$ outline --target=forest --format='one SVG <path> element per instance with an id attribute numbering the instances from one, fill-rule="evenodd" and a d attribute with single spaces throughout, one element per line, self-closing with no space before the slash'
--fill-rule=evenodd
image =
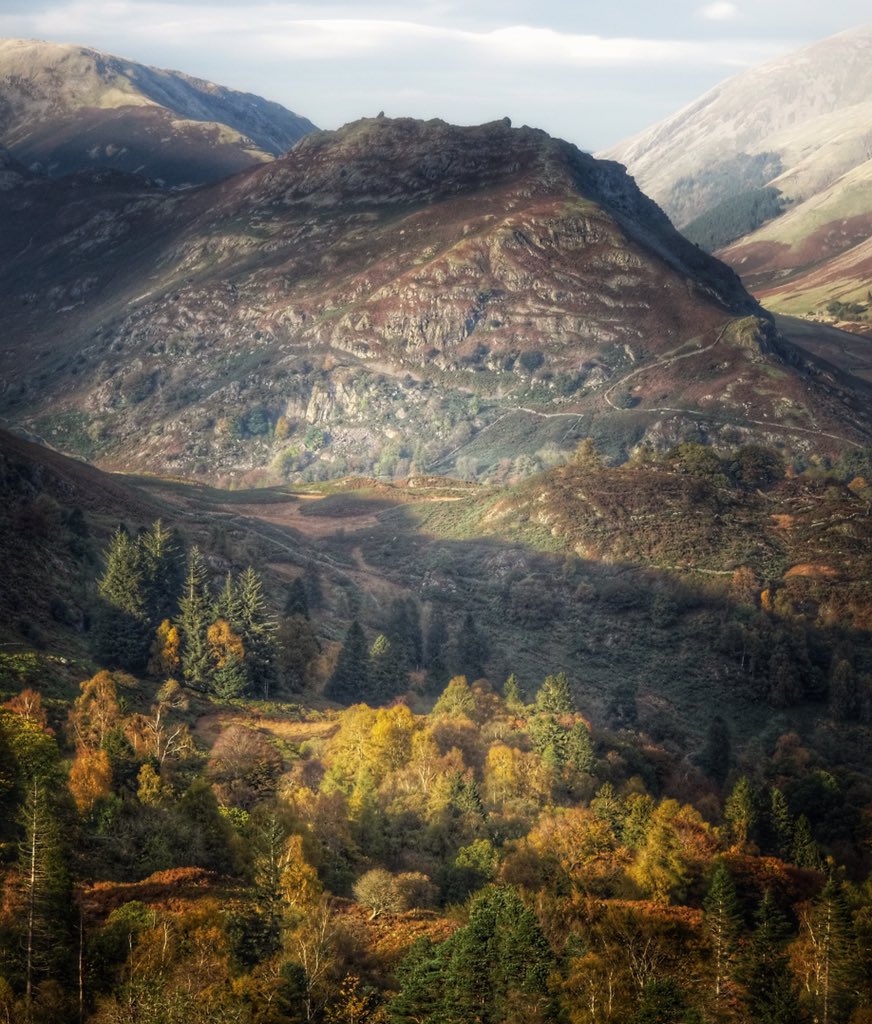
<path id="1" fill-rule="evenodd" d="M 534 678 L 486 678 L 492 643 L 474 612 L 397 596 L 384 606 L 379 631 L 350 612 L 340 634 L 327 617 L 316 574 L 302 570 L 279 590 L 251 566 L 219 574 L 211 552 L 157 520 L 114 529 L 96 560 L 81 559 L 93 595 L 86 632 L 92 670 L 69 695 L 47 677 L 70 668 L 51 648 L 0 649 L 0 1019 L 11 1022 L 285 1022 L 417 1024 L 732 1022 L 739 1024 L 861 1024 L 872 1019 L 872 897 L 869 775 L 832 763 L 797 731 L 785 731 L 762 758 L 743 753 L 727 718 L 711 708 L 702 744 L 689 756 L 637 727 L 631 691 L 616 690 L 607 720 L 578 704 L 575 663 Z M 731 623 L 738 654 L 764 665 L 753 700 L 782 710 L 811 701 L 835 730 L 868 714 L 869 681 L 849 647 L 834 648 L 826 672 L 807 658 L 811 634 L 766 600 Z M 76 550 L 92 541 L 77 515 L 65 514 L 65 535 Z M 678 472 L 693 470 L 700 453 L 688 446 Z"/>

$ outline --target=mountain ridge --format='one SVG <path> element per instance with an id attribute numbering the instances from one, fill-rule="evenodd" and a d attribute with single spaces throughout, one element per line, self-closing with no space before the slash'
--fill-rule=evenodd
<path id="1" fill-rule="evenodd" d="M 150 67 L 86 47 L 29 40 L 0 39 L 0 140 L 22 163 L 56 176 L 95 166 L 106 166 L 163 180 L 169 185 L 199 184 L 274 158 L 315 127 L 312 123 L 278 104 L 178 72 Z"/>
<path id="2" fill-rule="evenodd" d="M 690 238 L 714 248 L 719 256 L 741 273 L 756 296 L 777 312 L 838 322 L 846 329 L 869 333 L 867 280 L 870 264 L 863 244 L 872 230 L 872 141 L 868 129 L 872 108 L 872 26 L 863 26 L 833 36 L 731 78 L 662 122 L 607 151 L 605 155 L 622 161 Z"/>
<path id="3" fill-rule="evenodd" d="M 55 444 L 110 466 L 236 479 L 249 472 L 286 476 L 402 471 L 412 465 L 473 473 L 529 471 L 528 461 L 559 459 L 582 436 L 593 435 L 612 456 L 622 458 L 639 445 L 707 438 L 728 446 L 744 435 L 808 447 L 859 442 L 869 434 L 863 406 L 845 383 L 804 364 L 730 270 L 686 241 L 617 164 L 600 162 L 546 133 L 501 122 L 472 127 L 381 117 L 310 135 L 282 158 L 199 190 L 171 193 L 105 172 L 11 189 L 0 200 L 14 229 L 0 244 L 0 266 L 9 343 L 0 363 L 4 383 L 0 412 Z"/>

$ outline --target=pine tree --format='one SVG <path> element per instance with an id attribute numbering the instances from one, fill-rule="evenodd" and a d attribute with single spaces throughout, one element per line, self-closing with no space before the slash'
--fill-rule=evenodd
<path id="1" fill-rule="evenodd" d="M 794 825 L 785 796 L 779 788 L 773 787 L 770 795 L 769 828 L 772 845 L 777 856 L 785 860 L 790 860 L 793 854 L 794 840 Z"/>
<path id="2" fill-rule="evenodd" d="M 96 657 L 104 664 L 133 671 L 141 670 L 147 661 L 150 636 L 142 554 L 140 547 L 122 527 L 113 537 L 106 555 L 106 570 L 98 582 L 98 589 L 102 602 L 95 615 L 91 639 Z"/>
<path id="3" fill-rule="evenodd" d="M 180 546 L 173 531 L 165 528 L 158 518 L 151 528 L 139 537 L 147 621 L 152 630 L 163 620 L 171 617 L 176 607 L 184 577 Z"/>
<path id="4" fill-rule="evenodd" d="M 310 608 L 305 583 L 302 577 L 297 577 L 288 585 L 283 613 L 286 617 L 297 615 L 303 616 L 306 620 L 310 620 Z"/>
<path id="5" fill-rule="evenodd" d="M 560 672 L 555 675 L 548 675 L 537 692 L 535 703 L 537 712 L 558 715 L 571 713 L 573 709 L 573 701 L 570 686 L 565 672 Z"/>
<path id="6" fill-rule="evenodd" d="M 420 1024 L 425 1021 L 437 1021 L 443 999 L 444 944 L 436 947 L 430 938 L 425 936 L 416 940 L 397 970 L 396 974 L 399 990 L 388 1009 L 390 1024 Z"/>
<path id="7" fill-rule="evenodd" d="M 428 672 L 428 687 L 430 692 L 436 692 L 448 681 L 449 673 L 445 656 L 445 648 L 448 641 L 448 631 L 443 609 L 440 604 L 432 607 L 424 644 L 424 665 Z"/>
<path id="8" fill-rule="evenodd" d="M 238 584 L 239 626 L 246 652 L 246 663 L 253 686 L 263 693 L 264 698 L 268 698 L 271 687 L 275 681 L 274 644 L 275 623 L 269 613 L 260 577 L 252 567 L 248 567 L 240 576 Z"/>
<path id="9" fill-rule="evenodd" d="M 112 539 L 106 557 L 106 569 L 98 581 L 98 590 L 102 598 L 114 607 L 125 612 L 135 620 L 144 621 L 146 617 L 146 600 L 144 584 L 144 571 L 142 553 L 140 546 L 123 527 L 119 527 Z"/>
<path id="10" fill-rule="evenodd" d="M 718 861 L 703 906 L 704 913 L 703 922 L 712 952 L 715 1001 L 720 1002 L 724 993 L 724 983 L 728 976 L 736 952 L 741 920 L 736 892 L 732 878 L 723 861 Z"/>
<path id="11" fill-rule="evenodd" d="M 516 892 L 512 888 L 492 886 L 475 895 L 470 902 L 468 924 L 456 932 L 444 945 L 444 959 L 442 1016 L 435 1019 L 466 1024 L 498 1024 L 508 1019 L 533 1020 L 545 1015 L 542 1011 L 547 1003 L 547 982 L 553 963 L 552 954 L 533 913 L 525 909 Z"/>
<path id="12" fill-rule="evenodd" d="M 413 599 L 396 598 L 391 603 L 388 625 L 385 630 L 385 634 L 404 659 L 407 671 L 419 668 L 423 662 L 423 643 L 418 606 Z"/>
<path id="13" fill-rule="evenodd" d="M 595 760 L 592 740 L 590 732 L 584 723 L 578 721 L 569 730 L 566 740 L 566 764 L 575 771 L 582 774 L 590 774 L 593 770 Z"/>
<path id="14" fill-rule="evenodd" d="M 29 782 L 21 816 L 23 834 L 19 847 L 19 868 L 24 899 L 24 955 L 25 1003 L 29 1018 L 36 981 L 49 976 L 59 981 L 71 953 L 71 886 L 63 846 L 61 829 L 56 810 L 52 805 L 46 781 L 34 776 Z"/>
<path id="15" fill-rule="evenodd" d="M 241 631 L 242 625 L 242 609 L 238 586 L 231 573 L 228 572 L 221 590 L 213 605 L 212 614 L 215 619 L 224 619 L 237 631 Z"/>
<path id="16" fill-rule="evenodd" d="M 754 1024 L 800 1024 L 805 1019 L 800 1006 L 796 982 L 791 970 L 786 949 L 789 933 L 787 922 L 768 889 L 756 913 L 756 927 L 737 969 L 737 977 L 745 989 L 745 1002 Z"/>
<path id="17" fill-rule="evenodd" d="M 506 680 L 503 689 L 503 695 L 507 708 L 511 713 L 519 716 L 524 714 L 526 710 L 520 692 L 519 684 L 515 674 L 511 673 Z"/>
<path id="18" fill-rule="evenodd" d="M 726 801 L 724 811 L 724 821 L 728 829 L 733 844 L 740 848 L 745 848 L 749 843 L 758 821 L 757 801 L 751 782 L 746 776 L 742 776 L 737 781 Z"/>
<path id="19" fill-rule="evenodd" d="M 854 992 L 859 975 L 851 918 L 841 883 L 831 876 L 803 919 L 803 933 L 801 937 L 810 952 L 809 988 L 814 1009 L 814 1020 L 824 1024 L 848 1020 L 854 999 Z"/>
<path id="20" fill-rule="evenodd" d="M 324 695 L 329 699 L 342 703 L 353 703 L 361 699 L 361 695 L 367 693 L 369 686 L 369 654 L 364 633 L 359 623 L 355 619 L 349 628 L 339 655 L 335 669 L 324 689 Z"/>
<path id="21" fill-rule="evenodd" d="M 211 683 L 211 661 L 208 640 L 208 629 L 212 619 L 212 609 L 209 595 L 206 565 L 198 548 L 194 545 L 189 552 L 186 576 L 179 604 L 179 614 L 176 624 L 179 630 L 182 648 L 181 663 L 184 680 L 188 686 L 203 691 L 209 690 Z"/>
<path id="22" fill-rule="evenodd" d="M 474 681 L 484 676 L 484 667 L 487 656 L 487 647 L 484 639 L 480 633 L 471 612 L 467 612 L 460 628 L 456 633 L 453 646 L 454 652 L 455 675 L 464 675 L 469 679 Z"/>
<path id="23" fill-rule="evenodd" d="M 792 857 L 792 861 L 796 866 L 813 870 L 821 870 L 822 860 L 819 848 L 813 836 L 808 818 L 803 814 L 798 817 L 795 825 Z"/>
<path id="24" fill-rule="evenodd" d="M 361 696 L 371 705 L 384 704 L 407 689 L 408 679 L 407 661 L 399 647 L 381 633 L 375 640 L 371 649 L 368 679 L 369 683 L 367 691 Z"/>

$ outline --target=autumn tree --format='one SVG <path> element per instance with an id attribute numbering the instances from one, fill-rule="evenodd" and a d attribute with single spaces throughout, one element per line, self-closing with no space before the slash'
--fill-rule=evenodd
<path id="1" fill-rule="evenodd" d="M 80 746 L 71 765 L 68 783 L 69 790 L 80 813 L 85 814 L 89 812 L 97 801 L 109 795 L 111 791 L 112 773 L 108 755 L 105 750 Z"/>
<path id="2" fill-rule="evenodd" d="M 135 682 L 132 677 L 116 674 L 103 670 L 80 684 L 81 693 L 76 699 L 69 715 L 69 725 L 77 745 L 89 748 L 98 748 L 102 747 L 110 731 L 117 727 L 121 720 L 121 709 L 117 692 L 116 680 L 120 680 L 125 686 L 132 686 Z"/>
<path id="3" fill-rule="evenodd" d="M 161 768 L 168 759 L 182 758 L 194 748 L 187 724 L 179 716 L 188 708 L 188 700 L 178 683 L 174 680 L 168 680 L 157 692 L 148 714 L 134 714 L 126 722 L 125 733 L 133 748 L 140 756 L 153 757 Z"/>
<path id="4" fill-rule="evenodd" d="M 151 645 L 148 667 L 148 671 L 151 675 L 166 678 L 172 677 L 178 674 L 181 668 L 181 638 L 178 626 L 172 623 L 168 617 L 160 622 Z"/>
<path id="5" fill-rule="evenodd" d="M 218 618 L 207 628 L 207 640 L 210 662 L 211 687 L 217 696 L 224 698 L 240 697 L 246 690 L 249 680 L 245 658 L 246 654 L 242 637 L 234 631 L 226 619 Z"/>

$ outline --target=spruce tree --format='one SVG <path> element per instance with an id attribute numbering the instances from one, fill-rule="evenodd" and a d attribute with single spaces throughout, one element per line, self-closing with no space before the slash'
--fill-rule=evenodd
<path id="1" fill-rule="evenodd" d="M 568 731 L 565 748 L 567 765 L 577 772 L 583 774 L 590 774 L 593 770 L 595 760 L 592 740 L 590 732 L 584 722 L 576 722 Z"/>
<path id="2" fill-rule="evenodd" d="M 769 830 L 772 847 L 777 856 L 784 860 L 790 861 L 793 855 L 794 837 L 794 823 L 785 796 L 779 788 L 773 787 L 770 796 L 769 823 Z"/>
<path id="3" fill-rule="evenodd" d="M 102 601 L 95 614 L 91 640 L 96 657 L 105 665 L 136 671 L 144 668 L 148 657 L 150 634 L 142 552 L 138 543 L 130 537 L 124 528 L 120 527 L 113 537 L 106 555 L 106 569 L 98 581 L 98 591 Z"/>
<path id="4" fill-rule="evenodd" d="M 714 999 L 720 1003 L 724 994 L 724 984 L 731 972 L 731 967 L 736 953 L 741 920 L 735 887 L 731 876 L 723 861 L 718 861 L 703 905 L 704 914 L 703 923 L 712 953 Z"/>
<path id="5" fill-rule="evenodd" d="M 428 689 L 431 693 L 439 691 L 445 684 L 449 677 L 449 671 L 446 660 L 445 651 L 448 640 L 448 631 L 443 609 L 440 604 L 432 607 L 424 644 L 424 665 L 428 673 Z"/>
<path id="6" fill-rule="evenodd" d="M 260 577 L 252 567 L 248 567 L 239 577 L 237 592 L 239 607 L 239 627 L 246 653 L 246 663 L 253 686 L 261 691 L 267 699 L 275 678 L 274 657 L 274 638 L 275 626 L 266 602 Z"/>
<path id="7" fill-rule="evenodd" d="M 35 985 L 40 979 L 49 978 L 62 982 L 70 961 L 71 947 L 71 883 L 63 844 L 61 825 L 49 791 L 48 780 L 34 776 L 29 780 L 20 818 L 23 833 L 19 846 L 19 870 L 24 898 L 23 919 L 23 966 L 26 1014 L 30 1017 Z"/>
<path id="8" fill-rule="evenodd" d="M 756 927 L 737 968 L 737 978 L 746 990 L 744 1000 L 753 1024 L 800 1024 L 805 1019 L 801 1010 L 796 981 L 791 970 L 786 948 L 789 937 L 789 926 L 768 889 L 756 913 Z"/>
<path id="9" fill-rule="evenodd" d="M 803 814 L 797 818 L 794 830 L 793 852 L 792 861 L 796 866 L 813 870 L 820 870 L 822 866 L 822 859 L 819 848 L 813 836 L 808 818 Z"/>
<path id="10" fill-rule="evenodd" d="M 368 688 L 362 696 L 368 704 L 377 705 L 386 703 L 407 689 L 408 679 L 407 661 L 399 646 L 387 638 L 384 634 L 380 634 L 375 640 L 371 649 L 368 678 Z"/>
<path id="11" fill-rule="evenodd" d="M 573 711 L 573 700 L 569 683 L 565 672 L 560 672 L 555 675 L 548 675 L 537 692 L 535 704 L 537 712 L 557 715 L 568 714 Z"/>
<path id="12" fill-rule="evenodd" d="M 288 585 L 283 613 L 287 617 L 295 615 L 300 615 L 306 619 L 310 620 L 310 611 L 308 597 L 305 583 L 302 577 L 297 577 Z"/>
<path id="13" fill-rule="evenodd" d="M 355 619 L 348 630 L 333 673 L 325 686 L 324 694 L 328 699 L 347 704 L 361 700 L 362 695 L 369 691 L 369 654 L 365 636 L 359 623 Z"/>
<path id="14" fill-rule="evenodd" d="M 824 1024 L 847 1020 L 853 1006 L 857 984 L 862 972 L 859 967 L 852 922 L 842 884 L 831 876 L 804 919 L 805 935 L 812 952 L 810 979 L 811 984 L 810 993 L 814 1010 L 814 1020 Z"/>
<path id="15" fill-rule="evenodd" d="M 503 695 L 507 708 L 511 713 L 519 716 L 524 714 L 526 710 L 523 701 L 521 697 L 519 684 L 515 674 L 511 673 L 506 680 L 503 687 Z"/>
<path id="16" fill-rule="evenodd" d="M 455 675 L 464 675 L 470 680 L 474 681 L 484 676 L 484 667 L 487 656 L 487 645 L 476 624 L 471 612 L 467 612 L 461 626 L 455 635 L 453 647 L 454 657 Z"/>
<path id="17" fill-rule="evenodd" d="M 758 822 L 758 812 L 756 796 L 750 780 L 746 776 L 742 776 L 737 781 L 726 801 L 724 811 L 724 822 L 728 829 L 730 837 L 734 845 L 740 848 L 746 847 L 751 840 Z"/>
<path id="18" fill-rule="evenodd" d="M 140 535 L 139 539 L 143 576 L 147 620 L 151 630 L 155 629 L 160 622 L 171 617 L 176 607 L 184 577 L 184 565 L 179 544 L 173 531 L 164 527 L 158 518 L 149 530 Z"/>
<path id="19" fill-rule="evenodd" d="M 211 661 L 208 640 L 208 629 L 212 619 L 212 605 L 209 595 L 206 565 L 198 548 L 194 545 L 189 552 L 185 581 L 179 604 L 179 614 L 176 623 L 179 630 L 182 645 L 181 662 L 184 681 L 191 688 L 206 691 L 211 687 Z"/>

